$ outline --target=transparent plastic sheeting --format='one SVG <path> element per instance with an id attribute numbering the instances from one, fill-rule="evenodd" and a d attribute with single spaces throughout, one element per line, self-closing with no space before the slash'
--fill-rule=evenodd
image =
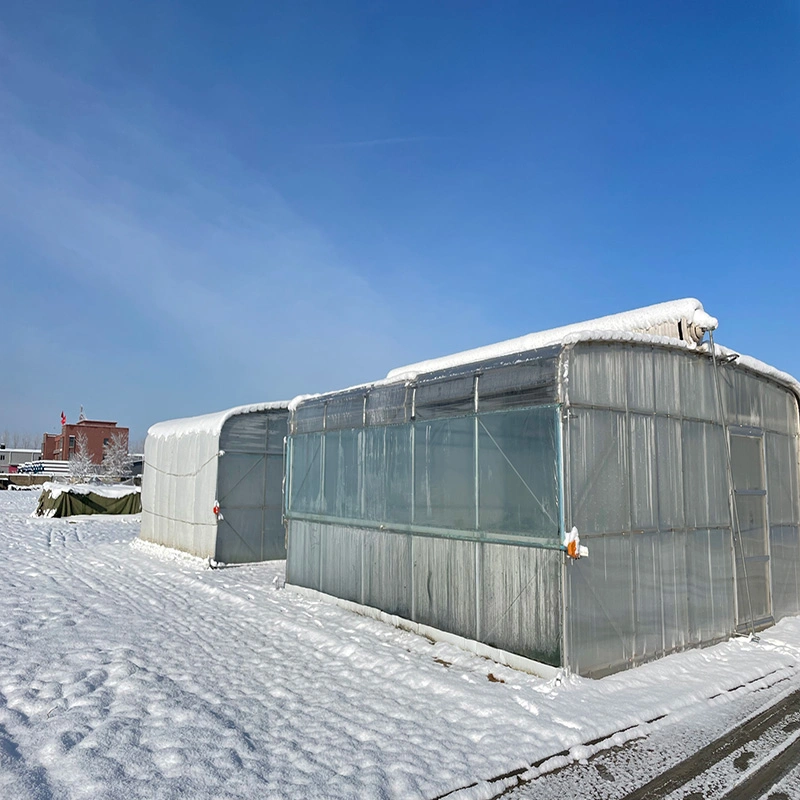
<path id="1" fill-rule="evenodd" d="M 363 387 L 302 400 L 293 411 L 291 419 L 291 434 L 298 434 L 410 422 L 414 419 L 437 419 L 449 416 L 459 416 L 478 411 L 489 411 L 554 404 L 557 400 L 559 348 L 551 347 L 541 351 L 510 356 L 479 364 L 471 364 L 425 376 L 413 381 Z"/>
<path id="2" fill-rule="evenodd" d="M 141 538 L 203 557 L 229 563 L 285 558 L 285 533 L 282 522 L 283 441 L 287 431 L 288 410 L 270 410 L 235 414 L 226 419 L 219 429 L 209 425 L 192 430 L 190 425 L 172 435 L 148 435 L 145 445 L 145 466 L 142 489 L 143 507 Z M 220 503 L 220 520 L 213 513 L 215 501 Z"/>
<path id="3" fill-rule="evenodd" d="M 542 407 L 419 420 L 411 424 L 299 434 L 291 437 L 289 516 L 313 515 L 336 521 L 368 522 L 371 526 L 417 527 L 430 534 L 451 532 L 462 538 L 486 539 L 501 535 L 560 542 L 558 413 L 555 407 Z"/>
<path id="4" fill-rule="evenodd" d="M 593 343 L 577 345 L 570 355 L 563 393 L 569 404 L 565 474 L 568 498 L 567 523 L 577 525 L 590 557 L 567 565 L 567 649 L 569 665 L 581 674 L 600 675 L 679 649 L 720 640 L 755 620 L 775 618 L 798 611 L 800 545 L 799 541 L 797 404 L 790 392 L 732 364 L 718 367 L 724 416 L 720 416 L 712 360 L 697 353 L 638 346 Z M 733 475 L 741 527 L 741 542 L 733 542 L 725 436 L 730 436 Z"/>
<path id="5" fill-rule="evenodd" d="M 286 582 L 314 589 L 519 654 L 555 666 L 561 665 L 561 581 L 562 553 L 557 550 L 432 537 L 291 519 Z"/>
<path id="6" fill-rule="evenodd" d="M 218 496 L 221 518 L 218 523 L 216 560 L 227 563 L 285 559 L 285 532 L 282 519 L 283 442 L 287 431 L 287 414 L 247 414 L 233 417 L 224 426 L 220 435 L 220 448 L 224 453 L 218 469 Z"/>
<path id="7" fill-rule="evenodd" d="M 716 378 L 711 358 L 695 351 L 631 343 L 584 342 L 537 362 L 531 353 L 487 371 L 481 365 L 419 379 L 414 384 L 375 388 L 328 405 L 324 397 L 297 408 L 291 442 L 288 580 L 552 663 L 561 663 L 584 675 L 603 675 L 683 648 L 713 643 L 741 630 L 800 611 L 800 529 L 797 401 L 790 391 L 734 363 L 719 365 Z M 560 551 L 541 548 L 557 544 L 561 514 L 568 529 L 575 524 L 590 555 L 572 563 Z M 552 396 L 552 371 L 558 363 L 557 405 L 521 408 L 520 397 L 535 398 L 543 385 Z M 731 448 L 734 506 L 741 518 L 741 537 L 732 533 L 727 438 Z M 563 507 L 559 506 L 559 447 L 563 431 Z M 354 429 L 333 428 L 360 419 Z M 563 636 L 551 628 L 563 621 Z"/>

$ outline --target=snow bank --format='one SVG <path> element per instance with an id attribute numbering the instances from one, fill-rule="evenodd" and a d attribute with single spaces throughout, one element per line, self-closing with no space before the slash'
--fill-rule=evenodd
<path id="1" fill-rule="evenodd" d="M 0 617 L 4 623 L 0 668 L 0 797 L 125 798 L 129 800 L 184 796 L 204 800 L 253 798 L 429 798 L 464 789 L 458 796 L 481 799 L 497 795 L 496 775 L 568 763 L 661 726 L 667 733 L 674 720 L 696 719 L 702 729 L 721 708 L 729 708 L 744 696 L 765 697 L 772 688 L 799 684 L 800 620 L 788 619 L 762 634 L 760 642 L 737 639 L 709 649 L 684 652 L 596 682 L 562 674 L 545 680 L 282 589 L 283 562 L 210 570 L 198 559 L 187 559 L 141 543 L 130 545 L 140 526 L 134 518 L 54 519 L 28 517 L 36 498 L 24 493 L 0 492 Z M 672 756 L 690 753 L 696 742 L 686 736 L 670 739 Z M 631 775 L 617 775 L 615 787 L 633 786 Z M 587 796 L 602 797 L 603 778 Z"/>

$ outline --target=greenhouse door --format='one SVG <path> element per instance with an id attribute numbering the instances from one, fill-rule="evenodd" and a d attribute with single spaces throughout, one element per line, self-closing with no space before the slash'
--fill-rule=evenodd
<path id="1" fill-rule="evenodd" d="M 747 631 L 752 627 L 759 628 L 772 623 L 768 528 L 767 523 L 767 496 L 764 466 L 763 433 L 759 429 L 745 428 L 730 428 L 731 462 L 740 542 L 735 544 L 737 599 L 737 629 Z"/>

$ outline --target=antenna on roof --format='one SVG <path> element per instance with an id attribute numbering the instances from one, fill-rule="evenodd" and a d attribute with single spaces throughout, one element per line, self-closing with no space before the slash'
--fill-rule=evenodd
<path id="1" fill-rule="evenodd" d="M 79 420 L 79 421 L 83 421 L 86 420 L 82 404 L 80 407 Z"/>

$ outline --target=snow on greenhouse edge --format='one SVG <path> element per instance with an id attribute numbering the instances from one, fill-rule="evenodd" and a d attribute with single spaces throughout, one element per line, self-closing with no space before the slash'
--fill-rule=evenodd
<path id="1" fill-rule="evenodd" d="M 8 589 L 0 599 L 0 615 L 6 622 L 0 668 L 0 723 L 32 766 L 39 764 L 57 787 L 69 783 L 62 795 L 76 798 L 81 780 L 100 797 L 124 790 L 106 762 L 111 755 L 126 769 L 146 776 L 124 785 L 128 797 L 150 797 L 187 784 L 197 798 L 223 796 L 217 766 L 198 784 L 196 764 L 217 763 L 218 741 L 227 740 L 240 753 L 224 774 L 227 797 L 247 797 L 259 792 L 286 797 L 308 797 L 304 775 L 328 797 L 358 796 L 429 797 L 480 782 L 567 751 L 566 761 L 586 757 L 585 742 L 611 737 L 614 745 L 630 734 L 618 733 L 659 715 L 698 712 L 700 721 L 719 703 L 734 702 L 725 690 L 776 673 L 793 676 L 800 651 L 800 622 L 793 618 L 762 634 L 761 644 L 738 639 L 706 650 L 689 651 L 596 682 L 567 675 L 544 681 L 321 603 L 276 590 L 274 564 L 208 571 L 201 560 L 180 558 L 161 547 L 130 543 L 136 522 L 93 517 L 75 521 L 30 519 L 23 514 L 35 498 L 9 495 L 0 498 L 0 575 Z M 498 785 L 479 784 L 459 797 L 491 797 Z M 205 714 L 206 696 L 225 714 Z M 87 746 L 63 746 L 77 735 Z M 192 728 L 202 711 L 205 728 Z M 164 717 L 175 721 L 165 729 L 158 724 Z"/>
<path id="2" fill-rule="evenodd" d="M 156 423 L 148 429 L 148 436 L 160 439 L 164 439 L 174 436 L 180 436 L 199 433 L 206 433 L 214 435 L 219 435 L 225 422 L 232 417 L 237 415 L 272 410 L 286 410 L 289 406 L 289 401 L 271 401 L 239 406 L 203 415 L 168 420 Z"/>
<path id="3" fill-rule="evenodd" d="M 576 336 L 595 335 L 599 332 L 610 334 L 634 334 L 647 335 L 647 330 L 666 322 L 685 320 L 704 330 L 716 330 L 719 321 L 705 312 L 701 303 L 696 298 L 685 298 L 653 305 L 529 334 L 523 336 L 441 357 L 425 360 L 391 370 L 386 377 L 390 380 L 398 380 L 423 373 L 465 365 L 471 363 L 538 349 L 565 342 Z M 668 337 L 653 337 L 673 342 Z"/>

